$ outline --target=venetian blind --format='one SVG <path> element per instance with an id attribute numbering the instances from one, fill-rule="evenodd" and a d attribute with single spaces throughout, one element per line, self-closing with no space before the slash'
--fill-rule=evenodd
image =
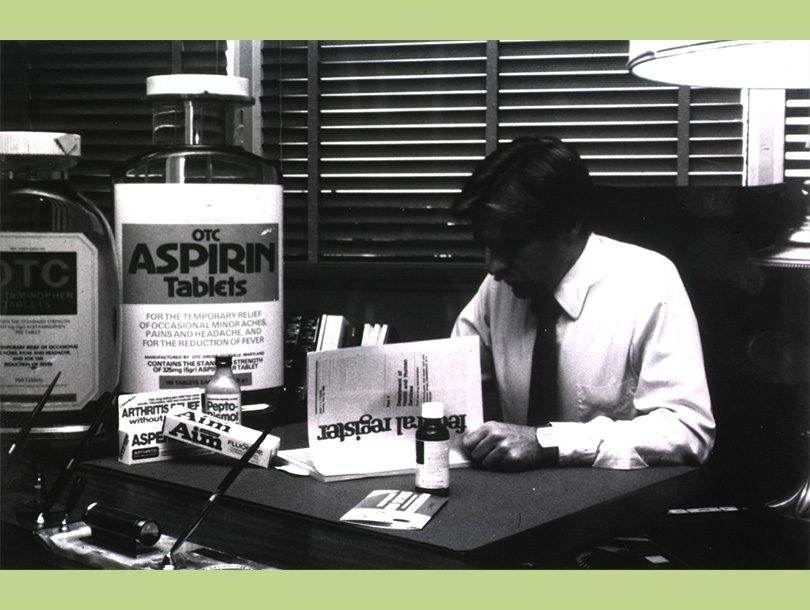
<path id="1" fill-rule="evenodd" d="M 481 261 L 481 253 L 471 241 L 467 227 L 456 223 L 449 210 L 450 202 L 477 163 L 498 144 L 523 135 L 541 134 L 559 137 L 579 148 L 598 183 L 609 185 L 742 184 L 744 127 L 740 91 L 681 88 L 653 83 L 632 76 L 626 67 L 629 41 L 265 41 L 263 53 L 263 151 L 280 161 L 285 187 L 285 246 L 287 259 L 312 262 L 364 260 L 419 262 L 440 260 Z"/>
<path id="2" fill-rule="evenodd" d="M 111 215 L 110 173 L 113 166 L 151 147 L 151 105 L 145 101 L 145 84 L 147 76 L 171 73 L 225 73 L 225 41 L 46 41 L 0 41 L 0 127 L 4 130 L 29 130 L 77 133 L 82 136 L 82 154 L 79 164 L 70 173 L 72 182 L 106 213 Z"/>
<path id="3" fill-rule="evenodd" d="M 784 165 L 785 171 L 785 180 L 810 180 L 810 91 L 806 90 L 786 90 L 785 159 Z"/>

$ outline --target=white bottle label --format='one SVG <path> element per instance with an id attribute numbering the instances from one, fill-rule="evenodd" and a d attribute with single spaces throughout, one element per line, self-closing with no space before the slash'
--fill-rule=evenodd
<path id="1" fill-rule="evenodd" d="M 228 422 L 241 424 L 241 397 L 239 393 L 233 394 L 205 394 L 205 407 L 204 412 L 209 415 Z"/>
<path id="2" fill-rule="evenodd" d="M 64 410 L 82 407 L 99 394 L 98 313 L 98 250 L 84 235 L 73 233 L 3 233 L 0 258 L 0 393 L 6 410 L 30 410 L 60 370 L 62 374 L 47 404 L 48 410 Z"/>
<path id="3" fill-rule="evenodd" d="M 416 467 L 415 483 L 416 487 L 424 489 L 445 489 L 449 487 L 449 441 L 415 441 L 422 444 L 423 463 L 417 462 Z"/>
<path id="4" fill-rule="evenodd" d="M 214 355 L 233 355 L 233 373 L 243 390 L 283 386 L 282 188 L 277 185 L 182 184 L 119 184 L 115 185 L 116 244 L 122 268 L 123 318 L 122 390 L 128 392 L 205 386 L 212 373 Z"/>

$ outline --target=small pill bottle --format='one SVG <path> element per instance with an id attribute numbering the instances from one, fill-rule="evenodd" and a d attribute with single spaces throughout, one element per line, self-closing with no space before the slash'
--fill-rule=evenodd
<path id="1" fill-rule="evenodd" d="M 30 433 L 33 437 L 58 438 L 84 435 L 104 402 L 118 389 L 121 347 L 119 324 L 120 293 L 118 268 L 110 225 L 96 206 L 69 182 L 69 170 L 76 165 L 81 153 L 81 138 L 78 134 L 26 131 L 0 132 L 0 391 L 2 431 L 12 433 L 23 425 L 58 372 L 60 377 Z"/>
<path id="2" fill-rule="evenodd" d="M 205 387 L 204 404 L 203 412 L 211 416 L 232 423 L 241 424 L 241 388 L 232 371 L 232 356 L 216 356 L 215 361 L 215 373 Z"/>
<path id="3" fill-rule="evenodd" d="M 449 457 L 449 432 L 444 423 L 444 404 L 439 402 L 424 402 L 422 406 L 422 420 L 415 434 L 416 448 L 416 460 L 415 491 L 420 492 L 425 492 L 441 496 L 449 495 L 450 478 Z"/>

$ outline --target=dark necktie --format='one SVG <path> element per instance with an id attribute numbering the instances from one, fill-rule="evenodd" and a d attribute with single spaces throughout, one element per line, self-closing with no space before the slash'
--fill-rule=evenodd
<path id="1" fill-rule="evenodd" d="M 527 425 L 538 427 L 545 426 L 558 415 L 558 383 L 557 379 L 558 363 L 558 354 L 556 338 L 556 323 L 561 311 L 557 302 L 551 294 L 547 296 L 532 302 L 532 311 L 538 316 L 538 328 L 533 353 Z"/>

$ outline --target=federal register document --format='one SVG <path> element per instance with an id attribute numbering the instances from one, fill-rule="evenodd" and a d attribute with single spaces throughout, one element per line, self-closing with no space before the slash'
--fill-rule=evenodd
<path id="1" fill-rule="evenodd" d="M 423 401 L 444 402 L 445 422 L 450 432 L 451 450 L 451 467 L 469 465 L 461 449 L 461 439 L 465 431 L 483 424 L 479 343 L 478 337 L 457 338 L 311 352 L 308 356 L 308 450 L 294 452 L 282 451 L 279 456 L 309 469 L 314 477 L 324 481 L 413 472 L 415 467 L 415 434 Z"/>

